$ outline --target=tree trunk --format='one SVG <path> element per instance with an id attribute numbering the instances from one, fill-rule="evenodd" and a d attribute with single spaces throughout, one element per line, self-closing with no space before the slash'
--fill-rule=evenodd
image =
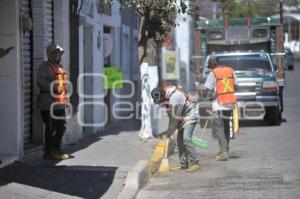
<path id="1" fill-rule="evenodd" d="M 151 94 L 151 90 L 158 85 L 159 80 L 158 71 L 159 71 L 158 66 L 158 47 L 157 42 L 155 39 L 155 35 L 153 31 L 153 27 L 149 27 L 149 17 L 147 14 L 141 18 L 141 23 L 139 38 L 139 59 L 141 66 L 140 68 L 142 89 L 142 111 L 141 109 L 142 115 L 141 120 L 142 123 L 139 135 L 140 139 L 147 139 L 152 138 L 154 133 L 156 133 L 157 129 L 157 120 L 154 119 L 155 112 L 157 111 L 158 107 L 152 103 Z"/>

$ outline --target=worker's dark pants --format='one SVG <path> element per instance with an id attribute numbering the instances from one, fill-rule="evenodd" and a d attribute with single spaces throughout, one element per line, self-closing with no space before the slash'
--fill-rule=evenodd
<path id="1" fill-rule="evenodd" d="M 232 115 L 232 110 L 224 110 L 222 111 L 217 111 L 215 112 L 215 116 L 212 122 L 212 130 L 213 132 L 216 136 L 218 140 L 220 148 L 220 152 L 225 152 L 229 149 L 230 135 L 230 118 Z"/>
<path id="2" fill-rule="evenodd" d="M 41 111 L 42 118 L 44 122 L 46 127 L 45 130 L 45 147 L 47 151 L 54 149 L 56 149 L 60 150 L 61 142 L 61 141 L 66 129 L 66 120 L 64 119 L 56 119 L 51 117 L 50 112 L 51 111 Z M 65 118 L 65 110 L 63 109 L 59 110 L 54 110 L 53 112 L 54 116 L 59 117 Z"/>

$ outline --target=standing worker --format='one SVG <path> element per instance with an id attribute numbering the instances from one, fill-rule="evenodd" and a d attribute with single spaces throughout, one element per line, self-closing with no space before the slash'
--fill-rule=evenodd
<path id="1" fill-rule="evenodd" d="M 180 165 L 172 170 L 183 169 L 188 172 L 192 172 L 196 171 L 200 169 L 199 160 L 196 153 L 195 147 L 191 143 L 192 138 L 194 130 L 198 121 L 198 111 L 196 107 L 196 103 L 192 101 L 192 97 L 183 92 L 179 87 L 175 86 L 168 86 L 163 89 L 158 87 L 152 90 L 151 95 L 155 104 L 163 104 L 167 108 L 167 112 L 169 117 L 169 123 L 167 131 L 163 133 L 169 137 L 178 129 L 177 140 L 179 155 Z"/>
<path id="2" fill-rule="evenodd" d="M 237 101 L 235 94 L 235 76 L 234 71 L 231 67 L 219 65 L 216 57 L 210 57 L 208 64 L 208 67 L 212 69 L 207 78 L 204 87 L 215 93 L 215 98 L 212 103 L 212 109 L 214 113 L 214 117 L 212 123 L 212 129 L 213 133 L 217 138 L 219 143 L 220 151 L 216 156 L 214 160 L 224 161 L 228 159 L 229 146 L 230 138 L 230 118 L 232 115 L 232 111 Z"/>
<path id="3" fill-rule="evenodd" d="M 40 94 L 38 98 L 38 104 L 45 127 L 45 150 L 44 159 L 61 160 L 68 159 L 69 155 L 61 151 L 61 141 L 66 129 L 66 121 L 65 119 L 66 115 L 65 110 L 67 106 L 68 101 L 67 88 L 67 74 L 63 67 L 60 63 L 62 55 L 64 51 L 59 45 L 55 44 L 50 44 L 47 48 L 47 54 L 48 60 L 43 62 L 39 68 L 38 75 L 38 85 L 40 89 Z"/>

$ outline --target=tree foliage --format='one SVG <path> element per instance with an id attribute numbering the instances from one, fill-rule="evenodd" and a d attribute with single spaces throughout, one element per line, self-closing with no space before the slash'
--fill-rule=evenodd
<path id="1" fill-rule="evenodd" d="M 234 0 L 212 0 L 213 2 L 217 2 L 221 8 L 222 12 L 228 14 L 229 18 L 244 18 L 248 16 L 255 16 L 255 12 L 251 8 L 249 4 L 245 3 L 236 3 L 236 1 Z"/>
<path id="2" fill-rule="evenodd" d="M 147 51 L 147 47 L 149 47 L 149 41 L 152 40 L 152 45 L 156 45 L 157 48 L 157 43 L 161 43 L 171 30 L 172 26 L 176 25 L 175 21 L 177 13 L 191 13 L 191 9 L 188 8 L 187 3 L 192 1 L 186 0 L 115 0 L 119 2 L 121 8 L 131 7 L 135 8 L 136 11 L 140 17 L 140 32 L 138 44 L 139 46 L 139 51 L 140 63 L 142 63 L 149 53 Z M 104 1 L 111 4 L 114 3 L 114 0 L 106 0 Z M 154 41 L 156 44 L 153 44 Z"/>
<path id="3" fill-rule="evenodd" d="M 273 15 L 279 13 L 279 0 L 241 0 L 237 2 L 236 0 L 210 0 L 213 2 L 219 3 L 218 4 L 221 9 L 223 13 L 227 12 L 229 17 L 232 18 L 244 18 L 248 16 L 253 17 L 264 17 Z"/>
<path id="4" fill-rule="evenodd" d="M 296 7 L 300 5 L 300 0 L 285 0 L 284 3 L 288 6 L 295 6 Z"/>

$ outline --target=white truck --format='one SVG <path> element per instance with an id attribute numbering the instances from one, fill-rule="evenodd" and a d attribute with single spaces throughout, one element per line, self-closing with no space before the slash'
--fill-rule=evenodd
<path id="1" fill-rule="evenodd" d="M 207 62 L 210 56 L 217 56 L 221 64 L 228 65 L 234 68 L 237 78 L 237 95 L 241 115 L 240 119 L 259 119 L 263 118 L 273 125 L 280 125 L 281 121 L 281 117 L 283 110 L 283 90 L 285 82 L 284 59 L 283 36 L 283 29 L 281 19 L 273 19 L 269 17 L 264 18 L 240 19 L 232 19 L 225 23 L 224 20 L 199 21 L 198 26 L 195 30 L 195 62 L 198 69 L 198 74 L 200 86 L 204 84 L 209 71 L 207 67 Z M 200 92 L 200 102 L 205 100 L 201 99 L 203 96 Z M 231 24 L 227 26 L 223 24 Z"/>

